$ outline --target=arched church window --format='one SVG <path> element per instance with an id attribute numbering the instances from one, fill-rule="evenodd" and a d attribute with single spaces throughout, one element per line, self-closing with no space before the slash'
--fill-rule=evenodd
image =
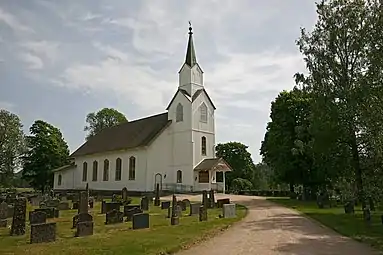
<path id="1" fill-rule="evenodd" d="M 182 172 L 183 171 L 179 170 L 177 172 L 177 183 L 182 183 Z"/>
<path id="2" fill-rule="evenodd" d="M 83 170 L 82 181 L 85 182 L 87 181 L 87 162 L 84 162 L 83 165 Z"/>
<path id="3" fill-rule="evenodd" d="M 105 159 L 104 162 L 103 178 L 103 181 L 108 181 L 109 177 L 109 160 L 107 159 Z"/>
<path id="4" fill-rule="evenodd" d="M 115 179 L 116 181 L 120 181 L 121 180 L 122 172 L 122 162 L 121 158 L 117 158 L 116 161 L 116 168 Z"/>
<path id="5" fill-rule="evenodd" d="M 183 105 L 180 103 L 179 103 L 176 108 L 176 122 L 182 122 L 183 120 Z"/>
<path id="6" fill-rule="evenodd" d="M 135 174 L 136 162 L 136 158 L 132 156 L 132 157 L 129 158 L 129 180 L 135 180 Z"/>
<path id="7" fill-rule="evenodd" d="M 98 163 L 99 162 L 95 161 L 93 163 L 93 168 L 92 181 L 97 181 L 98 169 Z"/>
<path id="8" fill-rule="evenodd" d="M 61 186 L 62 182 L 62 176 L 60 173 L 58 176 L 58 186 Z"/>
<path id="9" fill-rule="evenodd" d="M 206 138 L 204 135 L 201 139 L 201 154 L 204 156 L 206 156 Z"/>
<path id="10" fill-rule="evenodd" d="M 200 107 L 200 121 L 206 123 L 207 123 L 208 116 L 206 115 L 208 115 L 207 112 L 207 107 L 205 103 L 201 103 L 203 104 Z"/>

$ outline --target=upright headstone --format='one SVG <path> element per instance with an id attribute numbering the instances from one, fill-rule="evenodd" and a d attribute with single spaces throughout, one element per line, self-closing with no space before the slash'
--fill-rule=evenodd
<path id="1" fill-rule="evenodd" d="M 47 215 L 44 211 L 34 211 L 29 213 L 29 220 L 31 225 L 35 224 L 39 224 L 46 223 Z"/>
<path id="2" fill-rule="evenodd" d="M 55 221 L 50 223 L 46 223 L 36 224 L 31 225 L 30 243 L 37 243 L 50 242 L 54 242 L 56 239 L 56 225 Z"/>
<path id="3" fill-rule="evenodd" d="M 126 187 L 125 186 L 122 190 L 121 197 L 122 195 L 122 201 L 124 202 L 128 200 L 128 191 Z"/>
<path id="4" fill-rule="evenodd" d="M 4 200 L 0 205 L 0 228 L 8 227 L 7 226 L 7 222 L 8 210 L 8 206 L 6 202 Z"/>
<path id="5" fill-rule="evenodd" d="M 207 207 L 203 206 L 200 206 L 199 211 L 199 221 L 207 221 Z"/>
<path id="6" fill-rule="evenodd" d="M 95 201 L 94 197 L 89 197 L 89 202 L 88 200 L 89 204 L 89 208 L 92 209 L 94 208 L 94 199 Z"/>
<path id="7" fill-rule="evenodd" d="M 142 212 L 144 211 L 139 208 L 135 207 L 131 209 L 130 209 L 125 212 L 126 217 L 126 221 L 128 222 L 132 220 L 132 219 L 135 214 L 144 213 Z"/>
<path id="8" fill-rule="evenodd" d="M 82 191 L 80 194 L 80 201 L 79 206 L 78 213 L 88 213 L 88 204 L 89 198 L 87 192 L 88 191 Z"/>
<path id="9" fill-rule="evenodd" d="M 155 197 L 154 206 L 160 206 L 160 193 L 159 188 L 160 186 L 157 182 L 156 187 L 156 192 Z"/>
<path id="10" fill-rule="evenodd" d="M 111 224 L 122 223 L 123 221 L 123 213 L 115 209 L 106 213 L 106 219 L 105 224 L 107 225 Z"/>
<path id="11" fill-rule="evenodd" d="M 177 206 L 179 206 L 180 207 L 182 211 L 186 211 L 186 204 L 182 201 L 177 201 Z"/>
<path id="12" fill-rule="evenodd" d="M 68 210 L 70 209 L 69 202 L 60 202 L 57 208 L 59 210 Z"/>
<path id="13" fill-rule="evenodd" d="M 161 209 L 167 209 L 171 207 L 171 202 L 169 201 L 163 201 L 165 202 L 161 202 Z"/>
<path id="14" fill-rule="evenodd" d="M 172 212 L 171 221 L 171 225 L 178 225 L 179 223 L 179 215 L 177 215 L 177 211 L 175 210 L 177 210 L 176 205 L 177 207 L 177 200 L 175 195 L 173 193 L 172 202 Z"/>
<path id="15" fill-rule="evenodd" d="M 132 224 L 133 229 L 138 229 L 149 228 L 149 214 L 147 213 L 138 213 L 140 214 L 135 214 L 133 215 Z"/>
<path id="16" fill-rule="evenodd" d="M 194 215 L 198 215 L 199 213 L 199 208 L 203 205 L 200 203 L 194 203 L 196 204 L 190 203 L 190 214 L 189 214 L 190 216 Z"/>
<path id="17" fill-rule="evenodd" d="M 209 203 L 209 208 L 215 208 L 215 194 L 213 189 L 210 190 L 209 198 L 209 202 L 210 204 Z"/>
<path id="18" fill-rule="evenodd" d="M 236 216 L 236 204 L 224 204 L 223 207 L 223 217 L 226 218 L 235 218 Z"/>
<path id="19" fill-rule="evenodd" d="M 223 205 L 226 204 L 230 204 L 230 200 L 229 198 L 225 198 L 223 199 L 218 199 L 217 202 L 217 207 L 219 208 L 223 208 Z"/>
<path id="20" fill-rule="evenodd" d="M 23 235 L 25 234 L 26 220 L 26 205 L 27 201 L 26 198 L 22 197 L 23 198 L 16 198 L 14 208 L 14 213 L 12 221 L 12 225 L 10 234 L 11 236 L 18 235 Z"/>
<path id="21" fill-rule="evenodd" d="M 207 190 L 203 190 L 202 195 L 202 205 L 207 209 L 208 207 L 208 202 L 209 204 L 208 199 L 207 193 L 208 194 Z"/>
<path id="22" fill-rule="evenodd" d="M 141 209 L 145 211 L 148 211 L 149 209 L 149 199 L 145 196 L 141 198 Z"/>
<path id="23" fill-rule="evenodd" d="M 78 221 L 76 225 L 76 231 L 75 236 L 78 237 L 84 236 L 93 235 L 93 218 L 90 214 L 86 213 L 87 214 L 79 214 L 78 217 Z"/>

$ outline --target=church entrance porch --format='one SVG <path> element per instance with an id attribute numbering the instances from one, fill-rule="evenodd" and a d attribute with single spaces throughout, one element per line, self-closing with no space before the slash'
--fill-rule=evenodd
<path id="1" fill-rule="evenodd" d="M 210 190 L 211 189 L 216 190 L 214 191 L 225 193 L 225 173 L 233 170 L 228 163 L 224 159 L 220 158 L 212 158 L 210 159 L 205 159 L 197 165 L 194 169 L 194 191 Z"/>

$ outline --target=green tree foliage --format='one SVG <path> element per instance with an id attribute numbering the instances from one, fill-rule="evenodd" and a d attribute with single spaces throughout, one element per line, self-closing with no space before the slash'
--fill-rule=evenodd
<path id="1" fill-rule="evenodd" d="M 250 190 L 254 187 L 253 186 L 252 182 L 246 179 L 240 178 L 234 178 L 232 182 L 230 188 L 231 191 L 236 192 L 242 191 L 245 190 Z"/>
<path id="2" fill-rule="evenodd" d="M 33 188 L 41 190 L 43 192 L 52 187 L 53 185 L 53 169 L 63 166 L 69 163 L 69 151 L 68 146 L 64 139 L 59 129 L 48 123 L 41 120 L 36 120 L 30 129 L 30 135 L 26 138 L 28 150 L 24 158 L 23 179 L 27 180 Z"/>
<path id="3" fill-rule="evenodd" d="M 88 114 L 86 117 L 86 121 L 87 125 L 85 126 L 84 131 L 87 131 L 88 133 L 86 137 L 87 140 L 91 137 L 97 134 L 102 130 L 106 128 L 112 127 L 127 121 L 125 115 L 115 109 L 111 108 L 103 108 L 97 112 L 93 112 Z"/>
<path id="4" fill-rule="evenodd" d="M 216 157 L 222 157 L 234 170 L 225 174 L 226 180 L 226 185 L 230 188 L 232 187 L 232 183 L 234 179 L 239 178 L 245 179 L 250 181 L 253 180 L 255 168 L 250 152 L 248 152 L 248 146 L 238 142 L 230 142 L 223 144 L 218 144 L 216 147 Z"/>
<path id="5" fill-rule="evenodd" d="M 296 78 L 311 94 L 313 98 L 311 131 L 314 138 L 312 145 L 313 150 L 317 158 L 316 162 L 322 169 L 331 170 L 338 172 L 343 171 L 344 177 L 356 182 L 359 198 L 363 201 L 364 195 L 363 175 L 368 165 L 378 167 L 382 161 L 383 122 L 382 107 L 383 98 L 382 83 L 382 28 L 382 3 L 377 0 L 366 1 L 362 0 L 345 1 L 341 0 L 322 0 L 317 6 L 318 20 L 312 32 L 302 29 L 301 36 L 297 43 L 306 63 L 308 75 L 297 74 Z"/>
<path id="6" fill-rule="evenodd" d="M 20 167 L 22 153 L 25 151 L 24 135 L 21 122 L 18 116 L 8 111 L 4 110 L 0 110 L 0 186 L 7 187 L 12 186 L 12 182 L 14 173 L 16 169 Z"/>

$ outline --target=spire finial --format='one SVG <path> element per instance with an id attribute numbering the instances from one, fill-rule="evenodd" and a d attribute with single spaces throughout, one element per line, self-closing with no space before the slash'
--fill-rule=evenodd
<path id="1" fill-rule="evenodd" d="M 193 34 L 192 30 L 192 26 L 191 21 L 187 22 L 189 23 L 189 34 Z"/>

